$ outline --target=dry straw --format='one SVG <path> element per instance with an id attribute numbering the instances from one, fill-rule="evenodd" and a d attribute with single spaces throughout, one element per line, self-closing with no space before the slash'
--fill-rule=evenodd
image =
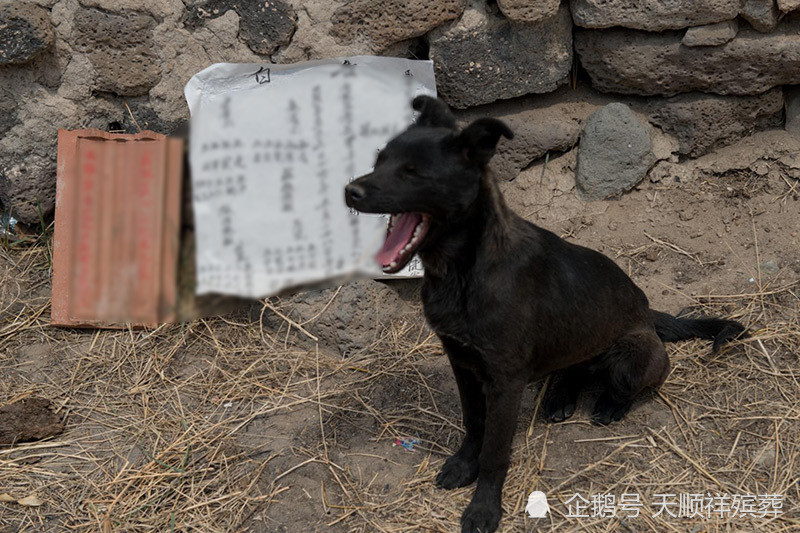
<path id="1" fill-rule="evenodd" d="M 36 507 L 0 502 L 0 531 L 156 531 L 235 532 L 239 531 L 454 532 L 473 487 L 448 492 L 435 488 L 433 481 L 444 456 L 458 445 L 461 435 L 457 398 L 441 348 L 418 318 L 378 325 L 379 340 L 346 358 L 315 342 L 314 321 L 303 322 L 292 315 L 292 305 L 276 299 L 248 313 L 143 331 L 78 331 L 48 328 L 50 274 L 47 247 L 40 245 L 0 249 L 0 401 L 7 402 L 34 394 L 53 400 L 67 420 L 67 430 L 56 439 L 0 450 L 0 491 L 18 499 L 35 495 L 43 504 Z M 605 429 L 589 425 L 586 405 L 567 423 L 549 426 L 536 416 L 541 396 L 535 385 L 526 398 L 505 491 L 503 531 L 709 531 L 800 531 L 797 508 L 800 447 L 800 301 L 797 283 L 773 287 L 759 283 L 753 294 L 697 298 L 696 309 L 736 317 L 754 329 L 753 339 L 737 342 L 711 357 L 708 342 L 694 341 L 669 346 L 674 372 L 656 396 L 637 405 L 626 420 Z M 784 494 L 784 513 L 777 518 L 663 519 L 647 507 L 657 493 Z M 582 495 L 639 493 L 645 505 L 640 518 L 565 518 L 565 501 L 576 492 Z M 552 511 L 550 518 L 535 522 L 523 513 L 528 493 L 535 489 L 547 493 Z M 407 435 L 421 440 L 413 453 L 392 445 L 394 439 Z M 669 243 L 650 238 L 667 253 L 682 253 Z"/>

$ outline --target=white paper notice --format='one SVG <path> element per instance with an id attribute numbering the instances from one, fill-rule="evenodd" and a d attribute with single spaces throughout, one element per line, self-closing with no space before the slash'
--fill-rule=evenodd
<path id="1" fill-rule="evenodd" d="M 358 56 L 288 65 L 258 64 L 216 64 L 193 77 L 184 89 L 192 117 L 190 151 L 191 177 L 196 234 L 197 294 L 215 293 L 255 298 L 270 296 L 285 288 L 354 274 L 382 276 L 374 257 L 385 237 L 386 222 L 383 216 L 357 214 L 344 205 L 344 186 L 351 180 L 372 170 L 377 151 L 414 120 L 410 102 L 418 94 L 436 95 L 432 62 L 382 57 Z M 422 273 L 416 258 L 400 275 L 416 276 Z"/>

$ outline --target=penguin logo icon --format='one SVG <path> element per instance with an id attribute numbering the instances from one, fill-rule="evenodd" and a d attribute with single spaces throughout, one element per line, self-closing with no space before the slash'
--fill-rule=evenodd
<path id="1" fill-rule="evenodd" d="M 546 495 L 540 491 L 533 491 L 529 496 L 525 511 L 533 518 L 544 518 L 550 511 L 550 510 Z"/>

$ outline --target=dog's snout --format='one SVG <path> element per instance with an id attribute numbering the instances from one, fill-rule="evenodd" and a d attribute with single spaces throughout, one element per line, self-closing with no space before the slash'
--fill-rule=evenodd
<path id="1" fill-rule="evenodd" d="M 351 183 L 345 187 L 346 200 L 349 206 L 353 202 L 357 202 L 363 200 L 366 196 L 366 191 L 364 187 L 355 183 Z"/>

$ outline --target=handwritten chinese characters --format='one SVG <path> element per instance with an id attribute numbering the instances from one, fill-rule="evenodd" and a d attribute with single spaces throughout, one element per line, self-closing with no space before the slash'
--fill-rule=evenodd
<path id="1" fill-rule="evenodd" d="M 370 171 L 377 151 L 411 122 L 410 100 L 417 94 L 435 91 L 431 62 L 365 56 L 295 65 L 216 65 L 197 75 L 186 88 L 192 114 L 191 153 L 192 185 L 197 241 L 197 294 L 218 293 L 261 298 L 287 287 L 316 282 L 354 273 L 380 275 L 374 257 L 385 235 L 384 217 L 352 213 L 344 204 L 343 189 L 347 182 Z M 419 275 L 422 266 L 417 263 L 405 275 Z"/>

